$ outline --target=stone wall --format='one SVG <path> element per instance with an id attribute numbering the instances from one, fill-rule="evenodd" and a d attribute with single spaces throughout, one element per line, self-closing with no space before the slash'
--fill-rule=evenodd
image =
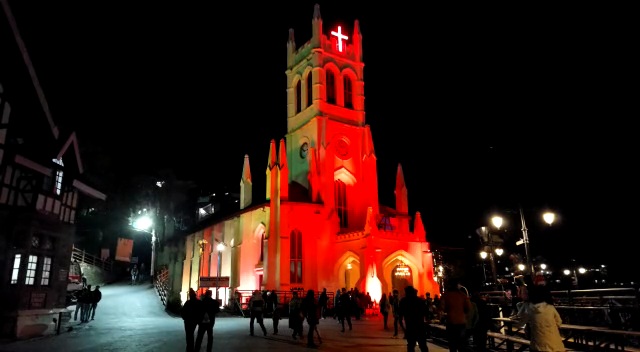
<path id="1" fill-rule="evenodd" d="M 95 266 L 85 263 L 80 263 L 81 269 L 83 273 L 87 279 L 87 284 L 92 286 L 92 288 L 98 285 L 103 286 L 106 284 L 114 282 L 117 278 L 115 274 L 101 269 Z"/>

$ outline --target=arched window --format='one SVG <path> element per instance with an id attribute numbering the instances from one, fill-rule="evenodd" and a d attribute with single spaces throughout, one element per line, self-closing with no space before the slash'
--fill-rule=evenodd
<path id="1" fill-rule="evenodd" d="M 335 199 L 336 205 L 337 214 L 340 220 L 340 228 L 347 228 L 348 226 L 347 198 L 346 195 L 346 184 L 340 180 L 336 180 L 334 184 Z"/>
<path id="2" fill-rule="evenodd" d="M 344 89 L 344 106 L 347 108 L 352 109 L 353 107 L 353 93 L 352 80 L 348 75 L 344 75 L 343 81 Z"/>
<path id="3" fill-rule="evenodd" d="M 302 262 L 303 258 L 302 253 L 302 235 L 300 231 L 295 230 L 290 233 L 290 284 L 302 284 Z"/>
<path id="4" fill-rule="evenodd" d="M 307 107 L 313 105 L 313 86 L 312 71 L 309 71 L 309 72 L 306 77 L 306 83 L 307 103 Z"/>
<path id="5" fill-rule="evenodd" d="M 333 71 L 327 69 L 326 74 L 326 99 L 327 103 L 334 104 L 336 104 L 336 86 L 335 75 Z"/>
<path id="6" fill-rule="evenodd" d="M 295 113 L 297 114 L 301 112 L 302 104 L 301 98 L 302 96 L 301 86 L 301 82 L 299 79 L 296 83 L 295 88 Z"/>
<path id="7" fill-rule="evenodd" d="M 262 263 L 264 260 L 264 252 L 265 234 L 263 230 L 262 232 L 260 241 L 260 262 Z"/>

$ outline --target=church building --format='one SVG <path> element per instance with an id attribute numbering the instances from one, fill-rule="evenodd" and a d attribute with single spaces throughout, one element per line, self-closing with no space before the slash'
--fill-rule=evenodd
<path id="1" fill-rule="evenodd" d="M 183 302 L 189 288 L 211 287 L 224 302 L 236 291 L 263 290 L 288 291 L 295 288 L 335 291 L 342 288 L 357 288 L 378 301 L 382 293 L 412 285 L 422 294 L 439 294 L 439 287 L 434 277 L 433 258 L 420 213 L 409 214 L 408 197 L 402 167 L 398 165 L 395 189 L 395 208 L 379 205 L 377 164 L 370 126 L 366 124 L 363 70 L 362 36 L 357 19 L 351 33 L 340 26 L 324 29 L 319 6 L 315 5 L 312 21 L 312 38 L 301 47 L 296 47 L 293 28 L 289 32 L 287 47 L 287 132 L 283 139 L 271 141 L 266 166 L 266 203 L 252 205 L 252 179 L 249 163 L 249 156 L 245 156 L 240 185 L 240 211 L 225 218 L 205 219 L 198 228 L 186 237 L 182 253 L 160 264 L 169 270 L 174 292 L 180 292 Z M 170 257 L 159 255 L 161 261 Z"/>

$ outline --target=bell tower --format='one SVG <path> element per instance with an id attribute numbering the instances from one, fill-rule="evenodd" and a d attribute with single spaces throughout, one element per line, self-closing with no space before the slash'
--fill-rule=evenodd
<path id="1" fill-rule="evenodd" d="M 341 23 L 330 24 L 325 30 L 319 7 L 316 3 L 311 21 L 313 38 L 300 47 L 296 46 L 293 28 L 289 30 L 287 46 L 287 126 L 286 145 L 289 168 L 289 200 L 294 201 L 320 202 L 334 210 L 337 215 L 341 231 L 362 229 L 364 225 L 368 206 L 378 213 L 377 178 L 376 160 L 369 126 L 365 124 L 362 37 L 358 20 L 354 21 L 352 26 Z"/>

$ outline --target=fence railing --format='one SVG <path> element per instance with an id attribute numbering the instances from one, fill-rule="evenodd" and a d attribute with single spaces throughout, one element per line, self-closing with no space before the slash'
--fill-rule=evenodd
<path id="1" fill-rule="evenodd" d="M 160 272 L 157 276 L 155 280 L 155 284 L 159 297 L 166 308 L 169 291 L 169 272 L 168 268 L 162 268 Z"/>
<path id="2" fill-rule="evenodd" d="M 100 258 L 74 246 L 72 250 L 72 262 L 76 261 L 80 263 L 85 263 L 99 268 L 105 271 L 111 272 L 113 269 L 113 261 L 109 259 L 103 260 Z"/>
<path id="3" fill-rule="evenodd" d="M 640 315 L 640 306 L 637 291 L 633 288 L 604 288 L 600 289 L 562 290 L 551 291 L 554 304 L 565 323 L 579 325 L 597 325 L 614 329 L 634 330 L 638 331 L 640 327 L 637 320 Z M 503 317 L 516 313 L 515 304 L 520 300 L 504 291 L 485 291 L 491 303 L 499 305 L 504 312 Z"/>

